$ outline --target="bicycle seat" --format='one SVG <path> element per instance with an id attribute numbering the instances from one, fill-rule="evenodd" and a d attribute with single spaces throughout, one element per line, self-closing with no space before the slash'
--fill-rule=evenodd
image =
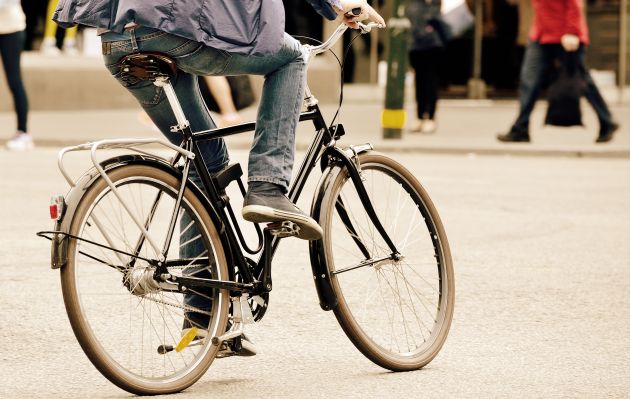
<path id="1" fill-rule="evenodd" d="M 147 80 L 154 81 L 159 77 L 174 77 L 177 73 L 177 67 L 176 62 L 165 54 L 152 52 L 147 52 L 143 53 L 138 53 L 130 54 L 121 58 L 118 63 L 122 76 L 132 76 L 141 80 Z"/>

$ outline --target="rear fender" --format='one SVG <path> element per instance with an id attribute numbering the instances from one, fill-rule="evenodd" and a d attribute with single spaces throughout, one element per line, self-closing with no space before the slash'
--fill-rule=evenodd
<path id="1" fill-rule="evenodd" d="M 65 197 L 64 201 L 65 205 L 62 217 L 56 222 L 51 245 L 51 269 L 58 269 L 63 267 L 67 264 L 68 256 L 67 252 L 70 228 L 78 206 L 81 200 L 89 188 L 97 181 L 100 175 L 94 166 L 81 176 Z M 180 179 L 183 173 L 161 158 L 134 154 L 129 154 L 107 159 L 100 164 L 104 171 L 108 172 L 123 166 L 132 164 L 149 165 L 160 169 Z M 189 187 L 202 202 L 208 210 L 213 223 L 218 227 L 218 232 L 226 252 L 229 264 L 231 264 L 230 246 L 225 236 L 225 227 L 203 191 L 193 183 L 189 181 Z"/>

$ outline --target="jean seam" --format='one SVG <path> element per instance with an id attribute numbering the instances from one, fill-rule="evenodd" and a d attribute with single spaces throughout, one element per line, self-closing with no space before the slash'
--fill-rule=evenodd
<path id="1" fill-rule="evenodd" d="M 192 42 L 194 45 L 195 41 L 188 40 L 187 41 L 176 47 L 168 51 L 167 55 L 168 54 L 176 58 L 179 58 L 177 54 L 176 53 L 187 46 L 189 46 Z M 199 44 L 198 43 L 198 47 L 194 49 L 191 53 L 182 54 L 182 56 L 186 56 L 190 54 L 193 54 L 203 47 L 203 45 Z"/>
<path id="2" fill-rule="evenodd" d="M 297 118 L 292 118 L 290 122 L 289 131 L 296 132 L 297 128 L 297 123 L 299 118 L 299 114 L 303 100 L 301 95 L 300 98 L 295 102 L 293 111 L 293 115 L 297 115 Z M 282 171 L 284 171 L 286 167 L 287 163 L 287 158 L 290 154 L 290 152 L 294 152 L 294 148 L 286 148 L 283 154 Z M 303 93 L 304 79 L 301 78 L 298 84 L 298 93 Z M 295 137 L 294 139 L 293 147 L 295 147 Z M 296 135 L 296 133 L 293 134 Z"/>
<path id="3" fill-rule="evenodd" d="M 226 58 L 223 68 L 216 74 L 221 75 L 225 74 L 224 73 L 228 68 L 232 60 L 231 54 L 223 50 L 218 49 Z"/>
<path id="4" fill-rule="evenodd" d="M 195 55 L 204 49 L 204 46 L 200 44 L 198 47 L 191 52 L 185 54 L 179 55 L 181 56 L 174 55 L 175 60 L 184 59 Z M 181 46 L 180 45 L 177 49 L 181 48 Z M 188 44 L 190 44 L 190 42 L 185 43 Z"/>
<path id="5" fill-rule="evenodd" d="M 284 179 L 271 177 L 257 176 L 249 176 L 247 181 L 249 182 L 247 183 L 256 182 L 266 182 L 271 183 L 282 186 L 283 187 L 288 188 L 288 184 L 289 182 Z"/>

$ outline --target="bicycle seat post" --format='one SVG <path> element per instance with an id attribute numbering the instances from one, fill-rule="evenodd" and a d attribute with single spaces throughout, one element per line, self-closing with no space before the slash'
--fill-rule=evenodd
<path id="1" fill-rule="evenodd" d="M 164 89 L 167 99 L 176 118 L 177 125 L 171 126 L 170 130 L 173 132 L 183 131 L 185 129 L 189 127 L 189 123 L 184 114 L 183 110 L 168 76 L 157 76 L 154 82 L 155 85 Z"/>

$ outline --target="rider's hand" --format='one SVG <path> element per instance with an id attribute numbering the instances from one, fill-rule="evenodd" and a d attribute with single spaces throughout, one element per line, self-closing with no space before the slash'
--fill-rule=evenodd
<path id="1" fill-rule="evenodd" d="M 562 46 L 566 52 L 572 52 L 577 51 L 580 45 L 580 40 L 578 36 L 571 34 L 564 34 L 561 38 L 561 42 Z"/>
<path id="2" fill-rule="evenodd" d="M 378 24 L 382 27 L 385 27 L 385 22 L 383 18 L 368 4 L 366 0 L 339 0 L 340 8 L 336 9 L 343 17 L 343 22 L 350 27 L 356 29 L 358 28 L 358 22 L 368 19 Z M 351 11 L 358 8 L 361 10 L 357 16 Z"/>

